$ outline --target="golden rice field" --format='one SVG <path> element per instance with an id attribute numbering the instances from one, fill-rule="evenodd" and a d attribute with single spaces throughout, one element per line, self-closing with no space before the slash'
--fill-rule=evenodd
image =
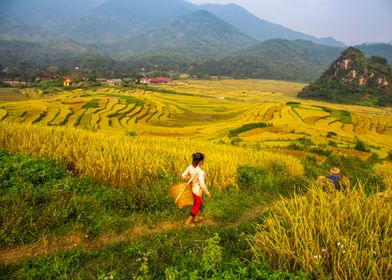
<path id="1" fill-rule="evenodd" d="M 59 94 L 37 98 L 38 92 L 32 88 L 20 91 L 26 96 L 33 97 L 12 101 L 3 97 L 0 101 L 0 121 L 8 121 L 20 123 L 73 127 L 96 131 L 97 130 L 113 133 L 135 132 L 137 135 L 152 136 L 187 137 L 207 139 L 218 139 L 229 142 L 227 137 L 229 130 L 239 127 L 245 123 L 258 122 L 269 122 L 273 127 L 251 130 L 239 135 L 244 142 L 257 143 L 266 146 L 284 146 L 305 137 L 312 139 L 315 143 L 326 144 L 331 140 L 325 137 L 329 131 L 338 134 L 333 140 L 342 146 L 350 145 L 358 138 L 373 146 L 388 150 L 392 149 L 392 110 L 346 105 L 333 105 L 329 103 L 298 100 L 294 97 L 305 84 L 287 82 L 255 80 L 224 80 L 222 81 L 183 81 L 173 85 L 156 86 L 160 89 L 169 90 L 178 94 L 172 94 L 135 89 L 98 88 L 96 89 L 65 91 Z M 350 120 L 343 121 L 335 112 L 348 111 L 351 116 Z M 294 106 L 286 103 L 295 101 L 302 104 Z"/>
<path id="2" fill-rule="evenodd" d="M 328 157 L 308 151 L 281 148 L 306 138 L 318 144 L 335 143 L 327 148 L 335 152 L 367 160 L 372 154 L 353 150 L 353 145 L 358 138 L 380 154 L 392 150 L 392 109 L 331 104 L 322 102 L 300 100 L 296 96 L 305 84 L 287 82 L 252 80 L 180 81 L 175 85 L 160 85 L 154 89 L 101 87 L 88 89 L 64 90 L 55 94 L 44 94 L 35 88 L 0 93 L 0 150 L 54 159 L 66 166 L 68 170 L 92 179 L 96 183 L 134 191 L 145 188 L 169 175 L 180 174 L 189 163 L 191 154 L 199 150 L 206 154 L 205 168 L 208 187 L 220 191 L 238 185 L 240 167 L 249 166 L 261 168 L 279 177 L 309 179 L 301 160 L 312 156 L 315 163 L 321 165 Z M 343 191 L 326 191 L 312 186 L 302 195 L 294 194 L 288 198 L 282 197 L 271 205 L 263 207 L 254 236 L 250 237 L 252 250 L 256 258 L 266 261 L 272 268 L 294 272 L 300 270 L 308 272 L 317 279 L 389 279 L 392 272 L 391 216 L 392 164 L 379 160 L 372 171 L 384 181 L 386 192 L 367 196 L 360 184 Z M 271 124 L 245 131 L 230 137 L 230 131 L 246 124 L 261 122 Z"/>
<path id="3" fill-rule="evenodd" d="M 392 274 L 392 246 L 391 242 L 392 220 L 392 204 L 389 198 L 384 198 L 378 194 L 367 196 L 362 188 L 349 189 L 343 192 L 330 190 L 334 193 L 326 192 L 321 188 L 313 187 L 303 196 L 296 195 L 292 198 L 284 198 L 275 203 L 267 212 L 262 223 L 258 225 L 253 242 L 253 250 L 257 257 L 268 261 L 273 267 L 289 271 L 301 270 L 312 273 L 316 279 L 389 279 Z"/>
<path id="4" fill-rule="evenodd" d="M 159 89 L 172 92 L 165 93 L 140 89 L 125 89 L 104 87 L 84 90 L 80 89 L 49 95 L 42 95 L 34 89 L 25 89 L 18 93 L 26 97 L 11 101 L 3 94 L 0 98 L 0 121 L 7 121 L 48 126 L 60 126 L 80 128 L 88 130 L 115 133 L 134 132 L 138 135 L 173 137 L 186 137 L 206 139 L 218 139 L 229 143 L 228 133 L 231 129 L 235 129 L 246 123 L 259 122 L 271 123 L 273 126 L 245 132 L 239 135 L 244 143 L 257 143 L 263 146 L 285 146 L 302 138 L 308 138 L 319 144 L 327 144 L 331 139 L 326 138 L 328 131 L 338 134 L 332 140 L 342 147 L 351 145 L 358 138 L 375 147 L 387 150 L 392 149 L 392 110 L 388 108 L 377 108 L 331 104 L 322 102 L 299 100 L 295 95 L 303 88 L 304 84 L 289 82 L 261 80 L 243 80 L 197 81 L 178 81 L 176 85 L 167 85 L 155 86 Z M 341 118 L 341 112 L 349 112 L 349 119 Z M 295 106 L 287 102 L 301 102 Z"/>
<path id="5" fill-rule="evenodd" d="M 95 182 L 119 187 L 135 189 L 139 186 L 161 178 L 166 174 L 181 174 L 183 170 L 190 162 L 190 155 L 196 150 L 202 151 L 207 155 L 205 169 L 208 174 L 208 183 L 219 191 L 237 184 L 238 166 L 253 166 L 278 171 L 282 176 L 291 177 L 303 176 L 304 168 L 299 160 L 291 156 L 259 151 L 226 145 L 218 144 L 198 139 L 180 139 L 164 137 L 150 136 L 131 137 L 119 134 L 109 135 L 104 132 L 97 133 L 66 127 L 32 126 L 34 125 L 6 122 L 0 122 L 0 148 L 12 152 L 29 154 L 36 157 L 49 157 L 59 161 L 66 165 L 69 169 L 92 178 Z"/>

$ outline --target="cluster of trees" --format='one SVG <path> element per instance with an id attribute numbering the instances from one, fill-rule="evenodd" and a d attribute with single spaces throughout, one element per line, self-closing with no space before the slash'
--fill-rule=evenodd
<path id="1" fill-rule="evenodd" d="M 307 98 L 323 100 L 339 103 L 343 103 L 365 105 L 392 106 L 392 87 L 390 83 L 388 86 L 380 85 L 380 81 L 385 79 L 391 83 L 392 81 L 392 69 L 385 58 L 376 56 L 367 59 L 364 54 L 359 49 L 353 48 L 349 48 L 344 52 L 318 80 L 303 89 L 299 96 L 303 98 Z M 341 66 L 345 65 L 344 61 L 349 61 L 349 68 Z"/>
<path id="2" fill-rule="evenodd" d="M 331 47 L 319 45 L 306 41 L 299 40 L 291 41 L 279 39 L 267 41 L 241 51 L 235 52 L 228 56 L 203 59 L 179 53 L 171 53 L 164 50 L 114 59 L 98 49 L 93 47 L 89 48 L 72 41 L 54 42 L 47 44 L 0 40 L 0 79 L 18 79 L 26 81 L 34 79 L 38 76 L 59 76 L 70 75 L 76 72 L 85 77 L 102 77 L 113 78 L 142 75 L 175 76 L 179 73 L 185 73 L 198 78 L 208 78 L 212 76 L 239 78 L 254 78 L 288 80 L 309 82 L 317 79 L 321 74 L 340 53 L 342 49 L 337 47 Z M 389 71 L 389 65 L 386 59 L 378 57 L 371 58 L 368 64 L 370 68 L 380 68 L 385 72 Z M 333 95 L 340 96 L 341 90 L 340 86 Z M 318 86 L 330 88 L 328 84 L 322 83 Z"/>

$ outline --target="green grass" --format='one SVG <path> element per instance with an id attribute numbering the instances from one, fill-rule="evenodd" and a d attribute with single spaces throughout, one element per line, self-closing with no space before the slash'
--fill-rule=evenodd
<path id="1" fill-rule="evenodd" d="M 39 122 L 46 116 L 48 112 L 46 111 L 42 111 L 44 112 L 41 112 L 39 116 L 34 120 L 33 119 L 32 124 L 38 123 Z"/>
<path id="2" fill-rule="evenodd" d="M 2 206 L 0 213 L 0 239 L 2 246 L 11 246 L 33 242 L 46 235 L 65 234 L 69 232 L 81 232 L 94 236 L 109 232 L 115 232 L 120 233 L 139 223 L 155 224 L 160 221 L 182 219 L 187 215 L 188 209 L 179 210 L 174 206 L 167 188 L 179 178 L 170 174 L 162 175 L 159 180 L 144 186 L 140 186 L 131 192 L 94 184 L 89 180 L 71 176 L 64 167 L 52 160 L 41 160 L 23 155 L 14 155 L 0 150 L 0 202 Z M 242 167 L 240 171 L 238 189 L 234 188 L 222 193 L 218 193 L 212 190 L 215 195 L 215 199 L 206 201 L 205 214 L 220 223 L 232 222 L 254 206 L 278 198 L 281 193 L 285 192 L 289 193 L 294 191 L 293 186 L 297 182 L 285 180 L 278 176 L 279 169 L 267 175 L 268 171 L 249 167 Z"/>
<path id="3" fill-rule="evenodd" d="M 336 110 L 323 106 L 314 106 L 320 108 L 326 112 L 331 114 L 331 117 L 337 118 L 339 121 L 345 124 L 349 124 L 352 123 L 352 118 L 351 113 L 345 110 Z"/>
<path id="4" fill-rule="evenodd" d="M 138 99 L 131 96 L 115 94 L 105 94 L 106 97 L 112 97 L 119 98 L 121 104 L 137 104 L 139 106 L 143 106 L 144 102 L 143 100 Z"/>
<path id="5" fill-rule="evenodd" d="M 107 232 L 122 232 L 134 224 L 143 221 L 155 222 L 166 218 L 179 216 L 180 212 L 172 206 L 171 199 L 166 191 L 165 186 L 174 180 L 170 177 L 164 178 L 159 182 L 140 188 L 139 192 L 129 192 L 109 187 L 96 185 L 87 179 L 74 178 L 59 164 L 50 160 L 40 160 L 21 155 L 14 155 L 0 151 L 0 202 L 2 206 L 0 210 L 0 247 L 29 243 L 34 241 L 48 234 L 65 234 L 69 232 L 80 231 L 92 235 L 97 235 Z"/>
<path id="6" fill-rule="evenodd" d="M 155 234 L 142 237 L 130 243 L 126 242 L 105 248 L 98 252 L 87 252 L 81 248 L 65 253 L 58 253 L 50 257 L 36 258 L 16 264 L 0 265 L 0 278 L 5 279 L 112 279 L 138 279 L 222 279 L 222 275 L 227 279 L 311 279 L 310 275 L 301 272 L 291 273 L 272 269 L 265 263 L 254 261 L 248 245 L 247 236 L 254 233 L 253 223 L 249 223 L 237 228 L 215 230 L 203 227 L 190 230 L 183 228 L 163 234 Z"/>
<path id="7" fill-rule="evenodd" d="M 99 108 L 99 101 L 101 100 L 97 99 L 94 99 L 90 101 L 83 106 L 84 109 Z"/>
<path id="8" fill-rule="evenodd" d="M 322 165 L 317 165 L 312 157 L 303 160 L 307 176 L 297 179 L 288 179 L 280 175 L 281 171 L 278 166 L 265 170 L 253 167 L 239 167 L 238 186 L 221 193 L 211 190 L 214 196 L 212 200 L 205 200 L 204 215 L 215 222 L 216 226 L 206 227 L 202 226 L 191 230 L 181 227 L 167 232 L 143 235 L 134 240 L 110 245 L 96 251 L 87 251 L 81 248 L 44 257 L 38 257 L 12 264 L 0 264 L 0 279 L 111 279 L 160 279 L 313 279 L 312 275 L 298 271 L 293 273 L 271 268 L 267 262 L 255 260 L 250 248 L 249 239 L 256 233 L 255 224 L 262 223 L 267 212 L 253 213 L 255 207 L 265 206 L 266 211 L 272 203 L 284 197 L 292 197 L 294 193 L 305 193 L 310 180 L 320 175 L 325 175 L 332 166 L 340 166 L 353 182 L 364 182 L 369 185 L 369 193 L 377 191 L 383 183 L 371 171 L 376 159 L 365 161 L 326 153 L 327 159 Z M 104 186 L 93 184 L 90 180 L 72 176 L 67 170 L 55 161 L 38 159 L 23 155 L 17 155 L 0 151 L 0 202 L 2 206 L 0 212 L 0 249 L 32 242 L 45 236 L 60 236 L 74 232 L 85 233 L 94 238 L 105 233 L 120 234 L 137 224 L 148 225 L 153 229 L 158 222 L 183 220 L 188 214 L 189 208 L 180 210 L 175 208 L 167 190 L 169 185 L 178 180 L 176 176 L 163 173 L 159 180 L 146 186 L 139 186 L 136 193 L 131 193 Z M 315 152 L 319 153 L 323 150 L 319 146 Z"/>
<path id="9" fill-rule="evenodd" d="M 287 102 L 286 105 L 296 108 L 301 106 L 301 103 L 300 102 L 290 101 L 291 102 Z"/>
<path id="10" fill-rule="evenodd" d="M 257 123 L 250 123 L 243 125 L 240 127 L 229 131 L 229 137 L 234 137 L 239 135 L 240 134 L 253 129 L 260 128 L 264 128 L 272 125 L 263 122 L 259 122 Z"/>

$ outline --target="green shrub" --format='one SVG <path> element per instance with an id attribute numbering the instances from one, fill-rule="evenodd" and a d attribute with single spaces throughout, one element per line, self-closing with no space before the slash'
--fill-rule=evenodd
<path id="1" fill-rule="evenodd" d="M 290 101 L 292 102 L 288 102 L 285 104 L 292 107 L 296 107 L 295 108 L 300 106 L 302 104 L 300 102 Z"/>
<path id="2" fill-rule="evenodd" d="M 302 138 L 300 139 L 299 139 L 301 144 L 304 146 L 313 146 L 316 144 L 309 138 Z"/>
<path id="3" fill-rule="evenodd" d="M 329 138 L 336 137 L 337 135 L 338 134 L 332 131 L 330 131 L 328 132 L 326 137 Z"/>
<path id="4" fill-rule="evenodd" d="M 392 161 L 392 151 L 389 151 L 387 156 L 386 159 L 390 161 Z"/>
<path id="5" fill-rule="evenodd" d="M 90 180 L 70 177 L 66 170 L 56 162 L 51 160 L 40 160 L 21 155 L 13 155 L 6 152 L 0 151 L 0 211 L 0 244 L 7 246 L 32 242 L 47 234 L 54 233 L 62 234 L 71 231 L 81 231 L 91 235 L 96 235 L 110 231 L 121 232 L 128 228 L 133 223 L 138 214 L 146 222 L 151 219 L 165 219 L 169 216 L 174 217 L 177 210 L 173 206 L 166 187 L 175 181 L 175 177 L 170 175 L 164 176 L 157 182 L 152 182 L 146 186 L 141 186 L 133 192 L 93 184 Z"/>
<path id="6" fill-rule="evenodd" d="M 258 122 L 260 123 L 250 123 L 243 125 L 240 127 L 229 131 L 229 137 L 233 137 L 238 136 L 238 135 L 247 131 L 249 131 L 253 129 L 260 128 L 264 128 L 272 125 L 268 124 L 267 124 L 263 122 Z"/>
<path id="7" fill-rule="evenodd" d="M 134 131 L 128 131 L 127 133 L 126 131 L 126 136 L 132 137 L 136 137 L 137 135 L 138 134 Z"/>
<path id="8" fill-rule="evenodd" d="M 370 151 L 367 147 L 363 141 L 359 140 L 357 140 L 357 141 L 354 148 L 355 150 L 365 152 L 370 152 Z"/>
<path id="9" fill-rule="evenodd" d="M 99 101 L 101 100 L 97 99 L 94 99 L 90 101 L 83 106 L 84 109 L 99 108 Z"/>
<path id="10" fill-rule="evenodd" d="M 304 147 L 299 145 L 295 143 L 292 143 L 286 147 L 291 150 L 305 150 L 305 149 Z"/>
<path id="11" fill-rule="evenodd" d="M 334 141 L 330 140 L 328 143 L 329 146 L 333 147 L 337 147 L 337 143 Z"/>
<path id="12" fill-rule="evenodd" d="M 242 138 L 237 137 L 233 137 L 230 141 L 231 145 L 237 145 L 244 140 L 240 139 Z"/>
<path id="13" fill-rule="evenodd" d="M 311 148 L 309 151 L 312 153 L 319 154 L 317 155 L 327 156 L 331 155 L 332 151 L 323 149 L 321 148 Z"/>
<path id="14" fill-rule="evenodd" d="M 203 249 L 202 259 L 202 263 L 204 271 L 208 273 L 216 273 L 220 271 L 222 264 L 222 249 L 219 244 L 220 242 L 220 238 L 218 234 L 216 233 L 213 237 L 207 240 L 207 244 L 206 245 Z"/>

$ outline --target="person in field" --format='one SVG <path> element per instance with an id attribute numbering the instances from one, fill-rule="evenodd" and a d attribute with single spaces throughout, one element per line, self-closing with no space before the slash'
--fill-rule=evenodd
<path id="1" fill-rule="evenodd" d="M 333 167 L 332 169 L 331 167 L 329 174 L 327 178 L 330 180 L 335 188 L 336 189 L 340 190 L 342 187 L 341 185 L 343 177 L 341 173 L 339 168 L 335 167 Z"/>
<path id="2" fill-rule="evenodd" d="M 321 186 L 325 192 L 330 192 L 333 190 L 337 190 L 341 191 L 350 187 L 350 181 L 348 177 L 343 176 L 339 168 L 335 167 L 334 167 L 330 169 L 329 174 L 328 176 L 319 176 L 317 180 L 316 181 L 316 185 Z"/>
<path id="3" fill-rule="evenodd" d="M 194 198 L 194 203 L 189 216 L 186 220 L 185 225 L 188 226 L 194 226 L 193 222 L 194 223 L 202 222 L 203 217 L 199 215 L 200 210 L 203 204 L 203 194 L 207 195 L 210 200 L 212 197 L 212 195 L 209 191 L 206 185 L 205 180 L 205 176 L 206 178 L 205 172 L 200 168 L 204 163 L 205 158 L 205 154 L 197 152 L 192 155 L 192 163 L 182 174 L 182 178 L 186 180 L 190 180 L 193 178 L 192 182 L 191 182 L 193 198 Z"/>

